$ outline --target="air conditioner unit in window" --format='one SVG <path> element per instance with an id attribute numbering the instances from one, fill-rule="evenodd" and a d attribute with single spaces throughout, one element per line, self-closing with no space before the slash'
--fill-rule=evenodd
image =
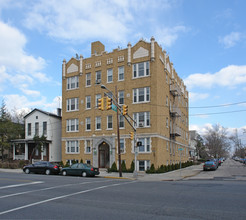
<path id="1" fill-rule="evenodd" d="M 139 127 L 144 127 L 144 123 L 143 122 L 139 122 Z"/>
<path id="2" fill-rule="evenodd" d="M 97 79 L 96 82 L 96 84 L 100 84 L 101 83 L 101 79 Z"/>

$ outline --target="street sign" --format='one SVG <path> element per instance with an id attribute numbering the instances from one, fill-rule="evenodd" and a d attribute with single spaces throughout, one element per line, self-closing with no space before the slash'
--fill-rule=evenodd
<path id="1" fill-rule="evenodd" d="M 179 151 L 183 151 L 183 148 L 178 148 Z"/>
<path id="2" fill-rule="evenodd" d="M 117 112 L 117 106 L 113 104 L 112 105 L 112 110 L 116 112 Z"/>

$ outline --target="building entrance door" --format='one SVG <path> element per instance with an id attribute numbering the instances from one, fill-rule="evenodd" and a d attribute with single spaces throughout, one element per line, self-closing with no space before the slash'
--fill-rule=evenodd
<path id="1" fill-rule="evenodd" d="M 107 143 L 103 142 L 99 145 L 99 156 L 98 154 L 99 158 L 98 158 L 99 160 L 99 168 L 109 168 L 109 145 Z"/>

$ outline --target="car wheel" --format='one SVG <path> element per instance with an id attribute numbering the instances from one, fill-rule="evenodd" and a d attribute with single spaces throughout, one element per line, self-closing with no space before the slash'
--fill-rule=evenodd
<path id="1" fill-rule="evenodd" d="M 45 172 L 46 175 L 50 175 L 51 172 L 48 168 Z"/>
<path id="2" fill-rule="evenodd" d="M 28 174 L 30 173 L 30 171 L 27 167 L 27 169 L 25 169 L 25 173 Z"/>
<path id="3" fill-rule="evenodd" d="M 67 172 L 66 171 L 62 171 L 62 175 L 65 176 L 67 175 Z"/>
<path id="4" fill-rule="evenodd" d="M 86 172 L 82 172 L 82 177 L 86 177 L 87 175 L 87 173 Z"/>

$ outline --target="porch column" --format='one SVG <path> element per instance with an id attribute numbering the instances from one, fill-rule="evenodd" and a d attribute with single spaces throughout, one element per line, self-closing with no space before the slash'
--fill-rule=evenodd
<path id="1" fill-rule="evenodd" d="M 28 160 L 28 143 L 25 143 L 25 160 Z"/>
<path id="2" fill-rule="evenodd" d="M 41 149 L 41 161 L 43 161 L 43 151 L 44 149 L 42 144 Z"/>
<path id="3" fill-rule="evenodd" d="M 13 143 L 13 160 L 15 160 L 15 143 Z"/>

